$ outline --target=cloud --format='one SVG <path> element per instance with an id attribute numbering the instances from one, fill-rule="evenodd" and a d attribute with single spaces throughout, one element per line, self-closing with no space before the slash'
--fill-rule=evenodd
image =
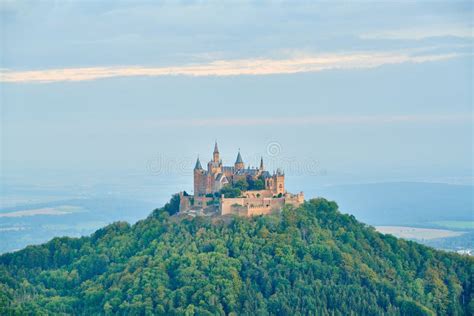
<path id="1" fill-rule="evenodd" d="M 94 80 L 117 77 L 130 77 L 147 76 L 151 77 L 166 76 L 225 76 L 289 74 L 321 71 L 335 69 L 360 69 L 373 68 L 389 64 L 414 63 L 420 63 L 444 60 L 463 56 L 457 53 L 429 55 L 412 55 L 401 53 L 353 53 L 351 54 L 328 54 L 301 56 L 292 58 L 282 59 L 257 58 L 251 59 L 217 60 L 212 62 L 191 64 L 179 66 L 150 67 L 144 66 L 117 66 L 36 70 L 23 71 L 1 70 L 0 75 L 0 82 L 15 83 L 34 83 L 73 82 Z"/>
<path id="2" fill-rule="evenodd" d="M 463 38 L 470 38 L 474 37 L 472 27 L 466 27 L 445 25 L 445 26 L 436 27 L 436 28 L 431 27 L 421 28 L 400 29 L 388 30 L 376 31 L 363 34 L 359 36 L 362 39 L 378 39 L 401 40 L 419 40 L 427 38 L 438 37 L 447 37 L 449 36 Z"/>
<path id="3" fill-rule="evenodd" d="M 153 127 L 181 126 L 186 127 L 225 127 L 232 126 L 236 127 L 241 126 L 269 126 L 273 125 L 282 126 L 321 125 L 330 124 L 379 124 L 402 123 L 446 123 L 453 122 L 457 123 L 466 122 L 472 122 L 473 117 L 469 114 L 460 114 L 434 115 L 430 114 L 410 115 L 342 115 L 332 116 L 328 115 L 293 117 L 276 117 L 254 118 L 233 118 L 221 117 L 206 119 L 197 118 L 169 119 L 163 119 L 145 122 L 140 122 L 140 126 Z"/>

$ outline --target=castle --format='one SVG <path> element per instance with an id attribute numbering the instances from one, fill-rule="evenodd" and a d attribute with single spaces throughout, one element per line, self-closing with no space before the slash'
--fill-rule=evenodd
<path id="1" fill-rule="evenodd" d="M 184 192 L 180 193 L 180 213 L 217 213 L 221 215 L 231 214 L 247 216 L 266 214 L 279 210 L 286 204 L 297 206 L 304 202 L 304 193 L 292 194 L 285 191 L 285 174 L 279 169 L 271 174 L 265 170 L 262 156 L 259 168 L 246 168 L 239 149 L 234 166 L 224 166 L 220 157 L 218 146 L 216 141 L 214 148 L 212 160 L 208 162 L 206 171 L 202 166 L 198 156 L 194 169 L 194 196 L 189 195 Z"/>
<path id="2" fill-rule="evenodd" d="M 216 142 L 214 147 L 213 158 L 207 165 L 207 170 L 204 170 L 201 165 L 199 158 L 197 158 L 196 164 L 194 170 L 194 193 L 196 196 L 200 196 L 208 194 L 213 194 L 220 191 L 225 185 L 235 183 L 241 179 L 245 180 L 250 179 L 255 180 L 260 179 L 264 181 L 265 188 L 263 189 L 268 190 L 277 195 L 285 193 L 284 186 L 284 174 L 279 170 L 272 175 L 267 171 L 264 170 L 263 157 L 261 159 L 259 168 L 247 168 L 246 169 L 239 150 L 234 166 L 223 166 L 222 161 L 220 158 L 217 142 Z"/>

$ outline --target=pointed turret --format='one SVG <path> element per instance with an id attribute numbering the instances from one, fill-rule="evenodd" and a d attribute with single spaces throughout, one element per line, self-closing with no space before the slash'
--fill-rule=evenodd
<path id="1" fill-rule="evenodd" d="M 240 148 L 235 162 L 235 169 L 240 170 L 240 169 L 244 169 L 244 165 L 240 152 Z"/>
<path id="2" fill-rule="evenodd" d="M 261 157 L 260 165 L 259 169 L 262 170 L 264 170 L 263 157 Z"/>
<path id="3" fill-rule="evenodd" d="M 199 157 L 198 157 L 196 162 L 194 170 L 202 170 L 202 168 Z"/>
<path id="4" fill-rule="evenodd" d="M 236 163 L 243 163 L 243 161 L 239 150 L 236 160 L 235 164 Z"/>

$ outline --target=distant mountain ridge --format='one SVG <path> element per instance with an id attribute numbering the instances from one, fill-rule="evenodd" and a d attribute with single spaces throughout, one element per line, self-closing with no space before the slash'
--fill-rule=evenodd
<path id="1" fill-rule="evenodd" d="M 58 238 L 39 246 L 30 246 L 20 251 L 0 256 L 0 314 L 66 314 L 89 315 L 93 314 L 162 315 L 253 315 L 324 314 L 345 315 L 356 314 L 419 315 L 472 315 L 474 311 L 472 284 L 473 258 L 442 252 L 414 243 L 378 233 L 372 228 L 357 221 L 354 216 L 341 214 L 336 203 L 321 199 L 312 199 L 296 209 L 289 207 L 282 210 L 281 214 L 248 218 L 216 217 L 185 218 L 171 215 L 176 212 L 176 206 L 171 204 L 156 210 L 147 218 L 132 226 L 123 222 L 114 223 L 97 231 L 89 237 L 77 238 Z"/>
<path id="2" fill-rule="evenodd" d="M 387 182 L 383 183 L 372 183 L 339 185 L 318 187 L 317 195 L 338 201 L 342 211 L 352 213 L 360 220 L 375 225 L 411 225 L 431 227 L 437 227 L 432 222 L 450 220 L 473 221 L 474 204 L 474 186 L 439 183 L 411 182 Z"/>

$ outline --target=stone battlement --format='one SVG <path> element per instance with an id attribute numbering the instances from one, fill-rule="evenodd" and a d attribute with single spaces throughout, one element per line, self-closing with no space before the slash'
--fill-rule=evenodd
<path id="1" fill-rule="evenodd" d="M 222 197 L 219 204 L 219 210 L 221 215 L 231 214 L 248 216 L 268 214 L 281 210 L 282 207 L 287 204 L 297 206 L 301 205 L 304 201 L 304 196 L 303 192 L 295 194 L 286 193 L 280 197 L 254 197 L 232 198 L 228 198 Z"/>

